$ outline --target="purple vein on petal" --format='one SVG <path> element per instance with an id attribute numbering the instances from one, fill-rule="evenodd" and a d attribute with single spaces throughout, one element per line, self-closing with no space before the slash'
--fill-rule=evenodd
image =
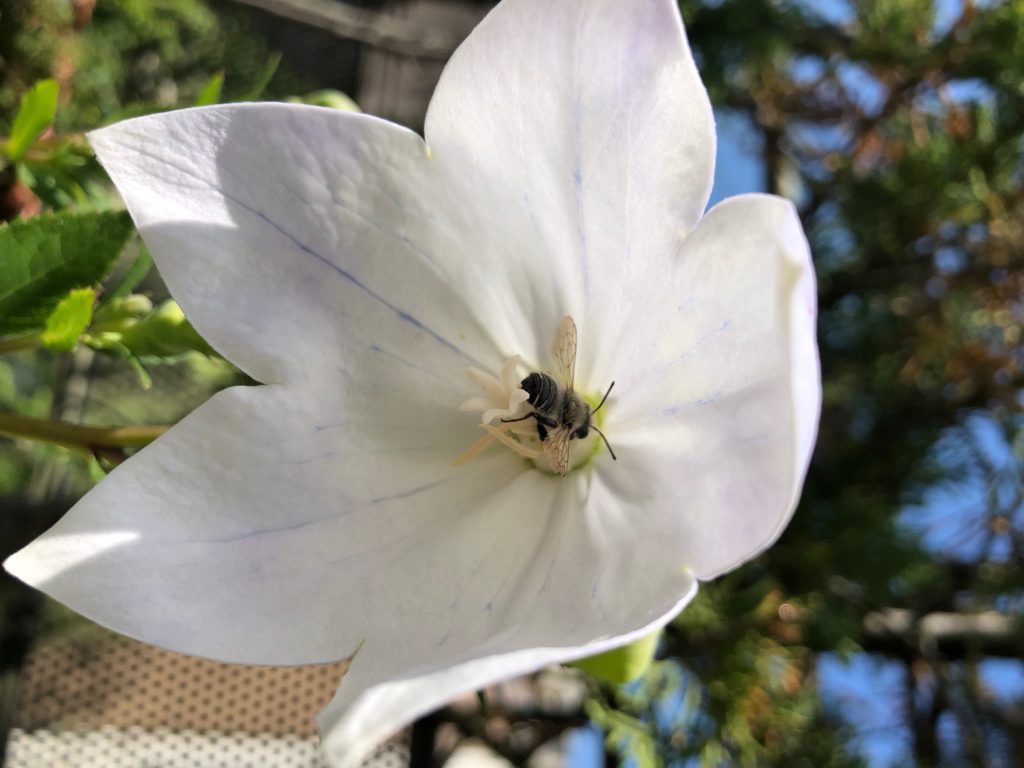
<path id="1" fill-rule="evenodd" d="M 507 619 L 517 605 L 523 605 L 526 611 L 536 596 L 543 592 L 546 587 L 555 561 L 552 556 L 544 581 L 539 588 L 528 588 L 527 581 L 534 577 L 542 561 L 548 554 L 548 549 L 558 545 L 558 524 L 564 526 L 571 515 L 559 515 L 558 511 L 562 500 L 562 493 L 571 492 L 566 490 L 567 484 L 563 484 L 556 493 L 552 494 L 543 530 L 537 539 L 537 543 L 525 566 L 519 570 L 517 596 L 509 599 L 499 610 L 494 620 L 500 626 L 507 626 Z M 486 612 L 493 613 L 493 599 L 498 596 L 496 591 Z"/>
<path id="2" fill-rule="evenodd" d="M 423 485 L 415 488 L 380 497 L 371 499 L 366 503 L 348 510 L 340 510 L 318 518 L 295 523 L 290 525 L 284 525 L 250 531 L 234 536 L 215 539 L 181 540 L 177 544 L 226 544 L 249 540 L 255 538 L 295 532 L 306 528 L 335 521 L 341 517 L 357 512 L 387 501 L 408 498 L 441 485 L 453 478 L 447 477 Z"/>
<path id="3" fill-rule="evenodd" d="M 674 416 L 689 410 L 707 405 L 713 404 L 721 395 L 726 394 L 722 389 L 705 397 L 682 404 L 672 406 L 661 411 L 661 416 Z"/>
<path id="4" fill-rule="evenodd" d="M 587 256 L 587 245 L 584 227 L 584 216 L 582 195 L 583 179 L 582 171 L 581 130 L 582 119 L 579 88 L 580 70 L 580 37 L 582 32 L 583 18 L 582 13 L 578 18 L 573 50 L 574 64 L 573 89 L 574 150 L 575 150 L 573 179 L 574 183 L 577 215 L 577 223 L 584 302 L 589 298 L 589 280 Z"/>
<path id="5" fill-rule="evenodd" d="M 485 369 L 486 366 L 408 313 L 400 309 L 368 286 L 351 273 L 331 261 L 298 239 L 258 209 L 231 195 L 221 188 L 214 187 L 209 181 L 195 173 L 184 168 L 170 165 L 165 158 L 134 146 L 133 151 L 162 165 L 173 168 L 177 172 L 191 177 L 199 182 L 202 187 L 213 190 L 229 201 L 241 207 L 263 221 L 289 240 L 304 253 L 313 257 L 362 290 L 372 298 L 395 313 L 399 318 L 425 333 L 442 345 L 477 366 Z"/>
<path id="6" fill-rule="evenodd" d="M 392 359 L 401 364 L 421 374 L 429 376 L 448 385 L 448 380 L 440 375 L 435 371 L 418 366 L 396 354 L 383 349 L 376 344 L 372 344 L 370 349 L 375 352 Z"/>
<path id="7" fill-rule="evenodd" d="M 413 528 L 403 535 L 364 550 L 352 552 L 327 562 L 327 566 L 338 566 L 361 557 L 380 552 L 397 546 L 411 539 L 423 535 L 423 531 L 418 528 Z M 444 528 L 448 521 L 464 513 L 465 509 L 462 507 L 447 511 L 444 515 L 432 521 L 437 527 Z M 412 495 L 424 489 L 418 489 L 407 494 Z M 437 485 L 444 481 L 439 481 L 431 485 Z M 372 505 L 365 505 L 361 509 Z"/>
<path id="8" fill-rule="evenodd" d="M 176 544 L 228 544 L 262 537 L 295 532 L 310 527 L 335 521 L 338 516 L 337 512 L 314 519 L 300 522 L 289 525 L 275 526 L 270 528 L 248 531 L 242 534 L 222 538 L 188 539 L 178 541 Z"/>
<path id="9" fill-rule="evenodd" d="M 339 210 L 357 219 L 371 228 L 388 237 L 398 241 L 408 247 L 411 251 L 424 259 L 429 263 L 436 266 L 435 260 L 431 254 L 417 245 L 406 236 L 393 231 L 362 213 L 344 204 L 337 196 L 333 188 L 328 188 L 333 206 Z M 314 207 L 302 194 L 285 183 L 281 182 L 283 188 L 308 208 Z M 396 206 L 400 211 L 406 210 L 400 206 Z"/>
<path id="10" fill-rule="evenodd" d="M 450 350 L 479 367 L 486 367 L 460 348 L 424 324 L 416 318 L 393 304 L 364 283 L 354 275 L 325 257 L 301 241 L 259 210 L 221 191 L 225 198 L 240 206 L 267 224 L 288 239 L 301 251 L 313 257 L 363 291 L 372 298 L 395 313 L 399 318 L 425 333 Z"/>

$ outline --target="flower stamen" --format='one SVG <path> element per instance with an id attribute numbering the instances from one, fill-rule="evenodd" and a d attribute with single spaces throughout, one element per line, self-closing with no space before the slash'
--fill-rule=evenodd
<path id="1" fill-rule="evenodd" d="M 498 377 L 476 368 L 468 368 L 468 376 L 481 389 L 481 394 L 462 402 L 460 411 L 482 411 L 482 428 L 488 433 L 453 461 L 456 466 L 466 463 L 496 441 L 521 456 L 535 462 L 539 468 L 565 476 L 570 469 L 586 464 L 600 447 L 591 434 L 600 436 L 614 461 L 617 457 L 602 430 L 595 423 L 614 386 L 613 381 L 598 402 L 574 391 L 577 344 L 577 329 L 573 317 L 566 315 L 560 322 L 550 343 L 551 358 L 555 363 L 555 375 L 534 371 L 521 379 L 518 372 L 521 357 L 513 356 L 505 359 Z M 577 450 L 580 444 L 589 438 L 590 452 Z M 572 462 L 573 452 L 578 457 L 586 453 L 582 461 Z M 496 418 L 500 426 L 491 426 Z"/>
<path id="2" fill-rule="evenodd" d="M 489 434 L 485 434 L 468 449 L 453 459 L 452 466 L 462 466 L 470 461 L 485 450 L 490 444 L 494 442 L 494 437 Z"/>
<path id="3" fill-rule="evenodd" d="M 452 461 L 454 466 L 461 466 L 477 456 L 496 441 L 527 459 L 533 460 L 542 456 L 534 422 L 525 420 L 531 408 L 527 400 L 529 395 L 521 388 L 522 376 L 519 370 L 521 359 L 517 354 L 504 360 L 498 377 L 474 367 L 468 368 L 467 375 L 480 390 L 480 395 L 468 399 L 459 406 L 461 411 L 481 411 L 481 426 L 487 433 Z"/>
<path id="4" fill-rule="evenodd" d="M 502 425 L 505 429 L 498 428 L 488 424 L 481 425 L 481 427 L 488 432 L 491 437 L 525 458 L 532 460 L 539 458 L 543 455 L 543 451 L 529 448 L 522 443 L 514 439 L 507 434 L 508 428 L 513 425 Z"/>
<path id="5" fill-rule="evenodd" d="M 488 432 L 468 449 L 452 461 L 452 466 L 460 466 L 467 463 L 481 453 L 496 440 L 500 442 L 526 458 L 532 459 L 538 457 L 540 452 L 529 449 L 514 440 L 506 434 L 513 429 L 515 425 L 502 423 L 499 427 L 481 423 L 480 427 Z"/>

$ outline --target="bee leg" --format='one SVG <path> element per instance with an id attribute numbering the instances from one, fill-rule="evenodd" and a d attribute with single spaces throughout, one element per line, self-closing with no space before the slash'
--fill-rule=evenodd
<path id="1" fill-rule="evenodd" d="M 548 436 L 548 430 L 542 422 L 538 421 L 537 424 L 537 428 L 538 436 L 541 441 L 542 442 L 546 440 Z"/>
<path id="2" fill-rule="evenodd" d="M 553 429 L 558 426 L 558 422 L 555 420 L 545 416 L 541 415 L 536 412 L 532 414 L 539 425 L 542 425 L 548 429 Z"/>
<path id="3" fill-rule="evenodd" d="M 514 423 L 524 421 L 530 418 L 534 418 L 538 423 L 550 428 L 554 428 L 558 425 L 556 421 L 547 417 L 543 416 L 536 411 L 532 411 L 524 416 L 513 419 L 501 419 L 501 423 Z"/>
<path id="4" fill-rule="evenodd" d="M 503 423 L 511 423 L 520 422 L 535 416 L 535 412 L 531 412 L 525 415 L 525 416 L 513 419 L 501 419 L 500 421 Z"/>

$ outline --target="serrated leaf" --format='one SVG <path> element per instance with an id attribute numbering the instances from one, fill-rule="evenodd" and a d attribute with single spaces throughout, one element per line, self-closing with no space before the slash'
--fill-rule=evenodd
<path id="1" fill-rule="evenodd" d="M 195 102 L 196 106 L 214 105 L 220 102 L 224 79 L 224 72 L 222 71 L 215 74 L 207 81 Z"/>
<path id="2" fill-rule="evenodd" d="M 5 152 L 12 161 L 18 161 L 32 145 L 42 132 L 53 123 L 56 112 L 59 89 L 57 82 L 53 79 L 40 81 L 22 96 L 18 112 L 11 128 L 11 133 L 5 145 Z"/>
<path id="3" fill-rule="evenodd" d="M 52 351 L 66 352 L 71 350 L 88 327 L 92 319 L 96 295 L 95 291 L 90 288 L 73 289 L 65 298 L 60 301 L 48 318 L 42 336 L 43 344 Z"/>
<path id="4" fill-rule="evenodd" d="M 41 328 L 59 301 L 72 289 L 93 286 L 102 279 L 134 231 L 130 217 L 124 212 L 92 212 L 83 214 L 59 213 L 11 223 L 0 227 L 0 335 L 24 332 Z"/>

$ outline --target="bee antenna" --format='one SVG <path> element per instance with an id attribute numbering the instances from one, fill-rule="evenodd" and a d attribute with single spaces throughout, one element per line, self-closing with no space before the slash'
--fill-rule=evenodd
<path id="1" fill-rule="evenodd" d="M 591 428 L 595 430 L 603 439 L 611 455 L 613 460 L 617 460 L 617 457 L 610 445 L 605 435 L 600 429 L 595 426 L 591 425 Z"/>
<path id="2" fill-rule="evenodd" d="M 615 384 L 614 380 L 610 385 L 604 396 L 596 408 L 593 409 L 592 413 L 596 413 L 603 405 L 607 399 Z"/>

